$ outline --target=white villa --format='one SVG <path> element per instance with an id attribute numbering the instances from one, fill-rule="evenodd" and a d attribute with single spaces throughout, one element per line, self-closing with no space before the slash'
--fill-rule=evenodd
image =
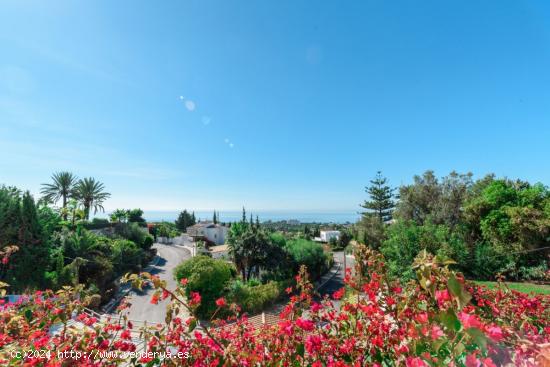
<path id="1" fill-rule="evenodd" d="M 330 242 L 332 238 L 333 239 L 338 240 L 340 236 L 340 231 L 336 230 L 321 230 L 320 233 L 320 241 L 323 242 Z"/>
<path id="2" fill-rule="evenodd" d="M 200 222 L 187 228 L 187 234 L 192 237 L 196 240 L 205 240 L 216 245 L 224 245 L 228 232 L 228 228 L 224 226 L 210 222 Z"/>

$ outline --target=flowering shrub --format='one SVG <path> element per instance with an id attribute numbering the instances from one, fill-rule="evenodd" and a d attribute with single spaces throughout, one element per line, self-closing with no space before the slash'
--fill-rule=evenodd
<path id="1" fill-rule="evenodd" d="M 304 267 L 296 278 L 296 288 L 287 290 L 292 294 L 276 325 L 253 327 L 245 315 L 239 315 L 239 309 L 222 299 L 215 300 L 218 310 L 231 311 L 236 315 L 224 321 L 212 321 L 209 327 L 200 324 L 194 316 L 183 318 L 181 310 L 194 315 L 201 301 L 200 295 L 195 293 L 186 298 L 187 282 L 183 278 L 178 289 L 168 290 L 165 282 L 149 274 L 133 275 L 128 278 L 137 288 L 148 282 L 157 289 L 151 301 L 170 298 L 165 324 L 139 330 L 122 316 L 105 323 L 100 322 L 82 312 L 86 299 L 79 300 L 74 289 L 65 289 L 55 295 L 50 292 L 35 294 L 30 300 L 3 305 L 0 311 L 0 360 L 1 365 L 50 366 L 114 366 L 119 365 L 152 366 L 156 365 L 229 366 L 395 366 L 415 367 L 448 365 L 473 367 L 510 365 L 521 366 L 550 365 L 550 297 L 527 295 L 505 289 L 489 290 L 469 284 L 462 276 L 448 269 L 448 264 L 422 252 L 413 265 L 418 279 L 403 285 L 388 277 L 382 256 L 363 246 L 356 249 L 356 268 L 346 270 L 346 288 L 335 293 L 331 299 L 315 300 Z M 106 357 L 101 352 L 125 352 L 141 350 L 138 340 L 145 342 L 145 351 L 162 353 L 166 351 L 188 353 L 182 358 L 164 358 L 151 354 L 122 359 L 113 354 Z M 76 329 L 68 327 L 68 320 L 75 315 L 86 326 Z M 80 357 L 59 355 L 60 351 L 81 352 Z M 334 299 L 342 300 L 338 309 Z M 51 332 L 56 324 L 59 331 Z"/>

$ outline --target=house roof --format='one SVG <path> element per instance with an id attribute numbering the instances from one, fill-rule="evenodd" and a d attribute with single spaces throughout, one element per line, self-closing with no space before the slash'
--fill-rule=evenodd
<path id="1" fill-rule="evenodd" d="M 189 228 L 212 228 L 216 226 L 218 226 L 217 225 L 211 222 L 199 222 Z"/>
<path id="2" fill-rule="evenodd" d="M 210 248 L 210 252 L 216 253 L 221 252 L 225 252 L 229 250 L 229 246 L 227 245 L 221 245 L 217 246 L 211 246 Z"/>

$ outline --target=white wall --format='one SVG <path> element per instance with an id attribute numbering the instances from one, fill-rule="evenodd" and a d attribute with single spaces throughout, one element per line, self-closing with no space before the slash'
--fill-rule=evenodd
<path id="1" fill-rule="evenodd" d="M 331 239 L 334 238 L 337 240 L 338 240 L 340 235 L 340 231 L 320 231 L 320 236 L 322 241 L 326 242 L 330 242 Z"/>
<path id="2" fill-rule="evenodd" d="M 221 245 L 225 243 L 225 241 L 227 233 L 227 228 L 222 226 L 218 226 L 218 227 L 211 228 L 207 228 L 206 230 L 205 237 L 210 241 L 218 245 Z"/>

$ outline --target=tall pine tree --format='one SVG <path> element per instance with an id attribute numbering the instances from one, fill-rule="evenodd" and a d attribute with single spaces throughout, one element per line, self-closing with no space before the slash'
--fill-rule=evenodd
<path id="1" fill-rule="evenodd" d="M 361 214 L 365 216 L 370 215 L 374 215 L 378 217 L 380 221 L 387 221 L 392 219 L 392 215 L 395 205 L 393 193 L 395 189 L 390 187 L 386 178 L 382 175 L 381 171 L 378 171 L 374 179 L 370 181 L 371 185 L 366 187 L 365 191 L 369 194 L 370 200 L 365 200 L 361 207 L 368 210 Z"/>

